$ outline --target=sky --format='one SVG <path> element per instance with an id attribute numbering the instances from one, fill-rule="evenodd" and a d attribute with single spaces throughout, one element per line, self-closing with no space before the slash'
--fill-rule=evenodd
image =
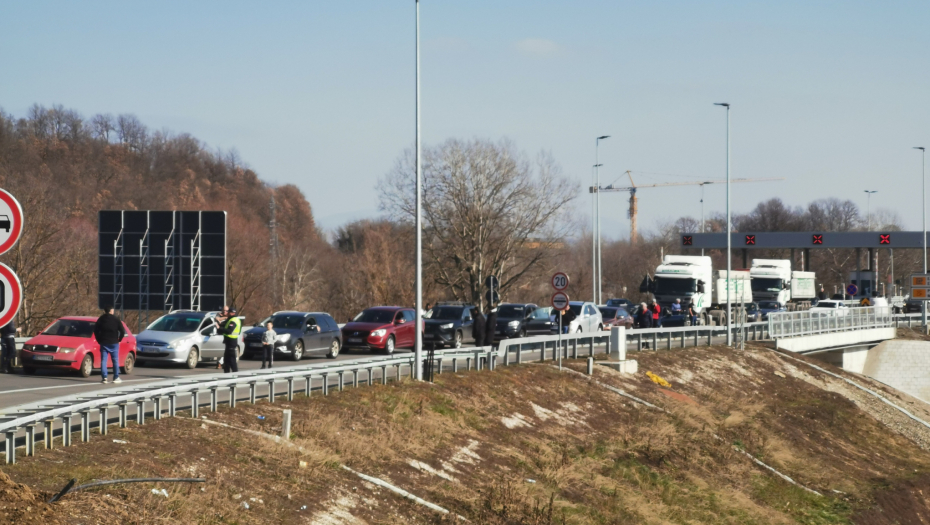
<path id="1" fill-rule="evenodd" d="M 747 212 L 761 200 L 776 196 L 795 207 L 826 196 L 849 199 L 866 208 L 866 190 L 875 190 L 871 209 L 897 212 L 907 228 L 921 228 L 921 158 L 913 146 L 930 146 L 930 3 L 895 1 L 572 1 L 526 0 L 421 1 L 422 142 L 425 148 L 452 138 L 511 139 L 529 158 L 547 150 L 579 188 L 574 215 L 589 225 L 591 212 L 590 187 L 596 136 L 611 135 L 598 148 L 601 184 L 625 184 L 630 169 L 636 183 L 693 182 L 726 177 L 726 114 L 715 102 L 730 102 L 731 177 L 786 179 L 782 181 L 732 185 L 732 212 Z M 267 182 L 296 184 L 307 196 L 319 225 L 330 230 L 351 220 L 379 216 L 377 182 L 414 141 L 414 1 L 281 2 L 162 2 L 46 1 L 0 3 L 0 109 L 22 117 L 30 106 L 60 104 L 86 115 L 133 113 L 151 128 L 192 134 L 213 149 L 233 150 Z M 651 230 L 682 215 L 701 217 L 699 185 L 639 190 L 639 230 Z M 628 238 L 627 192 L 602 193 L 602 228 L 606 238 Z M 706 186 L 705 203 L 707 215 L 725 210 L 724 187 Z"/>

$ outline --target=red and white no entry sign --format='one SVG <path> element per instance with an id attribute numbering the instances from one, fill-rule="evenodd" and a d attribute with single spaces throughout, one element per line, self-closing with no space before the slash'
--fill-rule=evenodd
<path id="1" fill-rule="evenodd" d="M 569 299 L 568 295 L 563 292 L 558 292 L 552 295 L 551 302 L 552 306 L 557 310 L 562 311 L 567 310 L 569 306 Z"/>
<path id="2" fill-rule="evenodd" d="M 551 280 L 551 284 L 554 289 L 558 291 L 562 291 L 566 289 L 570 283 L 568 276 L 563 272 L 558 272 L 553 275 Z"/>
<path id="3" fill-rule="evenodd" d="M 11 194 L 4 190 L 0 189 L 0 255 L 11 249 L 19 239 L 23 230 L 23 214 L 22 209 L 19 203 Z"/>
<path id="4" fill-rule="evenodd" d="M 0 263 L 0 326 L 4 326 L 12 320 L 16 314 L 20 306 L 22 299 L 22 289 L 20 281 L 14 272 L 6 265 Z"/>

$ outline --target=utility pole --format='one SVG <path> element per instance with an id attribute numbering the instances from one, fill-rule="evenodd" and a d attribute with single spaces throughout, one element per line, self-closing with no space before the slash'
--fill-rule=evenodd
<path id="1" fill-rule="evenodd" d="M 602 304 L 602 268 L 601 245 L 601 228 L 599 204 L 599 168 L 601 165 L 599 162 L 599 141 L 610 138 L 609 134 L 597 137 L 596 143 L 595 183 L 597 238 L 597 291 L 595 304 Z"/>
<path id="2" fill-rule="evenodd" d="M 913 149 L 921 150 L 922 154 L 922 220 L 923 258 L 923 273 L 926 274 L 928 269 L 927 250 L 927 233 L 926 210 L 926 188 L 925 165 L 925 147 L 914 147 Z M 922 307 L 922 324 L 925 332 L 927 329 L 928 314 L 927 309 L 927 301 L 921 301 Z"/>
<path id="3" fill-rule="evenodd" d="M 416 126 L 416 167 L 415 228 L 416 232 L 415 313 L 415 379 L 422 381 L 423 377 L 422 358 L 422 280 L 422 230 L 421 207 L 422 177 L 421 166 L 420 95 L 420 39 L 419 0 L 415 0 L 416 21 L 415 40 L 416 73 L 415 88 L 416 108 L 415 112 Z"/>
<path id="4" fill-rule="evenodd" d="M 730 103 L 715 103 L 714 105 L 722 106 L 726 108 L 726 118 L 727 122 L 726 129 L 726 223 L 727 245 L 727 288 L 727 346 L 732 346 L 732 313 L 731 295 L 730 291 L 732 275 L 731 246 L 731 222 L 730 199 L 730 150 L 729 127 L 729 117 Z"/>
<path id="5" fill-rule="evenodd" d="M 867 231 L 871 231 L 871 220 L 870 203 L 871 195 L 878 192 L 878 190 L 864 190 L 865 193 L 867 193 L 867 216 L 868 222 Z"/>

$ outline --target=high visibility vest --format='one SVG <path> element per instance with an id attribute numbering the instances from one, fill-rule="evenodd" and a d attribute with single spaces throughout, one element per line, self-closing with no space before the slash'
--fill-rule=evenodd
<path id="1" fill-rule="evenodd" d="M 224 324 L 224 332 L 228 332 L 223 337 L 230 339 L 238 339 L 241 331 L 241 320 L 237 317 L 233 316 L 227 320 Z M 232 323 L 233 329 L 230 333 L 229 328 Z"/>

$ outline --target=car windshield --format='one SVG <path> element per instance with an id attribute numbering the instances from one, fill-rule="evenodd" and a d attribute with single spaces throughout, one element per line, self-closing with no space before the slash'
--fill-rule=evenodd
<path id="1" fill-rule="evenodd" d="M 279 314 L 267 318 L 260 323 L 260 327 L 265 327 L 268 322 L 271 321 L 273 325 L 273 329 L 301 329 L 306 316 L 299 314 Z"/>
<path id="2" fill-rule="evenodd" d="M 762 309 L 779 309 L 780 306 L 778 302 L 772 301 L 774 302 L 760 302 L 759 304 L 759 308 Z"/>
<path id="3" fill-rule="evenodd" d="M 696 293 L 696 280 L 687 278 L 678 278 L 656 277 L 655 282 L 655 295 L 686 295 Z"/>
<path id="4" fill-rule="evenodd" d="M 525 305 L 503 305 L 499 307 L 498 314 L 498 318 L 509 318 L 520 319 L 524 318 L 526 310 Z"/>
<path id="5" fill-rule="evenodd" d="M 199 328 L 203 318 L 202 316 L 196 316 L 181 314 L 167 315 L 158 319 L 147 328 L 147 330 L 165 332 L 169 332 L 190 333 L 195 331 Z"/>
<path id="6" fill-rule="evenodd" d="M 606 306 L 613 307 L 622 306 L 625 304 L 629 304 L 630 302 L 629 300 L 625 299 L 608 299 L 607 303 L 606 301 Z"/>
<path id="7" fill-rule="evenodd" d="M 779 292 L 783 290 L 783 280 L 776 278 L 754 278 L 751 279 L 751 290 L 754 292 Z"/>
<path id="8" fill-rule="evenodd" d="M 755 312 L 759 310 L 759 306 L 754 303 L 747 303 L 745 307 L 748 313 L 749 312 Z"/>
<path id="9" fill-rule="evenodd" d="M 93 334 L 95 325 L 94 321 L 75 320 L 67 319 L 60 319 L 56 321 L 43 332 L 44 335 L 50 335 L 71 337 L 84 338 L 90 338 Z"/>
<path id="10" fill-rule="evenodd" d="M 424 317 L 428 319 L 447 320 L 457 320 L 462 318 L 463 307 L 439 306 L 441 307 L 435 307 L 428 312 Z"/>
<path id="11" fill-rule="evenodd" d="M 600 307 L 599 309 L 604 319 L 611 319 L 615 318 L 618 310 L 617 308 L 605 307 Z"/>
<path id="12" fill-rule="evenodd" d="M 395 312 L 391 310 L 370 309 L 362 312 L 353 319 L 354 322 L 371 323 L 391 323 L 394 318 Z"/>
<path id="13" fill-rule="evenodd" d="M 552 313 L 552 307 L 541 307 L 533 311 L 532 317 L 535 319 L 547 319 L 547 320 L 551 317 Z"/>

